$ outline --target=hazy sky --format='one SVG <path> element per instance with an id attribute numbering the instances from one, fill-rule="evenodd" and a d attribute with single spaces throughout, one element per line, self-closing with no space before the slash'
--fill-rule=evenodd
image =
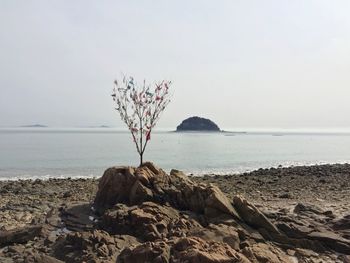
<path id="1" fill-rule="evenodd" d="M 115 1 L 32 1 L 0 0 L 0 126 L 40 123 L 52 126 L 86 126 L 103 124 L 124 127 L 114 109 L 110 95 L 114 80 L 121 72 L 134 75 L 137 79 L 158 80 L 165 78 L 173 81 L 173 98 L 157 127 L 174 127 L 183 119 L 192 115 L 197 115 L 211 118 L 223 128 L 235 127 L 266 128 L 272 127 L 285 128 L 350 127 L 350 1 L 332 0 L 296 1 L 292 0 L 190 1 L 141 0 Z"/>

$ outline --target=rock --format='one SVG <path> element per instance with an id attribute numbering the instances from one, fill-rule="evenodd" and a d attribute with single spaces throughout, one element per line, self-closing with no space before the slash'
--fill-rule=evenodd
<path id="1" fill-rule="evenodd" d="M 117 259 L 117 263 L 142 263 L 147 262 L 162 263 L 166 263 L 170 262 L 170 248 L 165 242 L 161 241 L 156 243 L 151 242 L 147 242 L 140 245 L 134 248 L 128 248 L 124 249 Z"/>
<path id="2" fill-rule="evenodd" d="M 126 234 L 135 236 L 142 240 L 153 241 L 157 239 L 168 238 L 172 236 L 182 236 L 194 229 L 202 228 L 200 224 L 194 220 L 188 218 L 181 214 L 175 209 L 169 206 L 163 206 L 150 202 L 144 202 L 142 205 L 129 207 L 125 205 L 118 205 L 106 212 L 101 219 L 100 227 L 113 234 Z"/>
<path id="3" fill-rule="evenodd" d="M 218 210 L 218 214 L 216 215 L 211 214 L 211 218 L 212 217 L 218 216 L 223 213 L 231 215 L 238 219 L 240 219 L 240 217 L 233 206 L 232 205 L 229 200 L 222 192 L 218 187 L 211 185 L 210 186 L 208 190 L 209 194 L 209 195 L 205 200 L 205 207 L 207 208 L 211 208 L 215 210 Z"/>
<path id="4" fill-rule="evenodd" d="M 349 263 L 350 263 L 350 255 L 340 255 L 339 258 L 339 260 L 343 260 L 340 262 Z"/>
<path id="5" fill-rule="evenodd" d="M 65 263 L 62 261 L 45 254 L 41 253 L 35 253 L 34 255 L 30 256 L 25 259 L 25 263 Z"/>
<path id="6" fill-rule="evenodd" d="M 30 226 L 12 230 L 8 231 L 0 231 L 0 248 L 1 246 L 10 245 L 16 243 L 25 243 L 33 239 L 39 235 L 41 233 L 42 227 L 41 225 L 37 225 L 35 226 Z"/>
<path id="7" fill-rule="evenodd" d="M 336 221 L 332 224 L 333 229 L 336 230 L 350 230 L 350 215 L 347 215 L 342 218 Z"/>
<path id="8" fill-rule="evenodd" d="M 102 210 L 107 207 L 110 207 L 117 203 L 129 202 L 129 195 L 132 187 L 137 179 L 135 175 L 135 169 L 131 167 L 113 167 L 106 170 L 103 175 L 99 182 L 98 186 L 99 190 L 96 195 L 94 203 L 96 207 Z"/>
<path id="9" fill-rule="evenodd" d="M 295 255 L 309 258 L 311 257 L 315 257 L 315 258 L 319 257 L 319 254 L 311 250 L 307 249 L 296 248 Z"/>
<path id="10" fill-rule="evenodd" d="M 228 244 L 232 249 L 239 250 L 240 248 L 240 240 L 239 235 L 236 228 L 234 227 L 222 224 L 217 225 L 215 224 L 211 224 L 204 228 L 200 228 L 190 231 L 189 235 L 199 237 L 204 240 L 208 242 L 212 241 L 224 243 Z"/>
<path id="11" fill-rule="evenodd" d="M 153 192 L 148 188 L 143 185 L 139 179 L 138 181 L 136 181 L 131 189 L 129 200 L 131 204 L 135 204 L 140 203 L 146 201 L 151 201 L 153 198 Z M 143 179 L 142 177 L 141 180 Z"/>
<path id="12" fill-rule="evenodd" d="M 293 261 L 293 257 L 289 256 L 280 249 L 271 245 L 263 243 L 258 243 L 251 246 L 252 247 L 247 247 L 242 250 L 242 253 L 253 263 L 267 262 L 270 263 L 293 263 L 296 261 Z"/>
<path id="13" fill-rule="evenodd" d="M 111 236 L 106 232 L 99 230 L 94 230 L 90 232 L 72 232 L 61 238 L 57 241 L 54 247 L 54 256 L 63 261 L 69 263 L 86 261 L 87 262 L 114 262 L 119 254 L 125 247 L 129 247 L 133 245 L 138 245 L 139 243 L 136 238 L 127 235 Z"/>
<path id="14" fill-rule="evenodd" d="M 116 167 L 107 169 L 100 181 L 98 191 L 94 202 L 94 206 L 100 213 L 118 203 L 122 203 L 128 205 L 135 205 L 150 201 L 161 204 L 169 203 L 171 206 L 180 210 L 189 210 L 196 213 L 204 214 L 208 217 L 216 217 L 224 213 L 233 217 L 239 220 L 239 216 L 227 197 L 223 194 L 219 188 L 213 185 L 206 185 L 194 183 L 188 179 L 185 175 L 178 171 L 173 170 L 169 175 L 151 163 L 144 163 L 141 167 L 137 168 L 127 167 Z"/>
<path id="15" fill-rule="evenodd" d="M 9 258 L 5 257 L 7 258 L 0 256 L 0 262 L 3 263 L 14 263 L 15 261 L 13 259 Z"/>
<path id="16" fill-rule="evenodd" d="M 67 198 L 72 196 L 72 193 L 69 191 L 68 191 L 63 194 L 63 198 Z"/>
<path id="17" fill-rule="evenodd" d="M 249 260 L 243 255 L 233 249 L 225 243 L 211 242 L 207 242 L 199 238 L 190 237 L 188 238 L 182 238 L 175 241 L 172 250 L 173 262 L 205 263 L 225 263 L 234 262 L 249 263 Z"/>
<path id="18" fill-rule="evenodd" d="M 323 210 L 316 206 L 311 204 L 308 204 L 298 203 L 295 207 L 293 211 L 298 214 L 312 213 L 320 215 L 326 213 Z"/>
<path id="19" fill-rule="evenodd" d="M 211 120 L 194 116 L 196 117 L 192 117 L 185 119 L 179 126 L 178 125 L 176 130 L 177 132 L 184 131 L 212 131 L 219 132 L 220 130 L 220 128 L 212 121 Z"/>
<path id="20" fill-rule="evenodd" d="M 286 222 L 282 222 L 276 224 L 279 230 L 283 231 L 288 237 L 293 238 L 300 238 L 298 239 L 304 238 L 310 233 L 313 231 L 314 231 L 314 229 L 307 226 L 302 225 L 292 222 L 284 223 Z"/>
<path id="21" fill-rule="evenodd" d="M 308 234 L 307 237 L 313 240 L 317 240 L 320 241 L 328 247 L 338 252 L 350 255 L 350 241 L 343 238 L 337 234 L 333 232 L 323 231 L 325 232 L 313 232 Z"/>
<path id="22" fill-rule="evenodd" d="M 323 227 L 318 226 L 317 222 L 311 221 L 305 221 L 304 225 L 301 223 L 304 221 L 293 222 L 293 218 L 289 218 L 288 223 L 282 222 L 277 223 L 277 227 L 290 238 L 292 239 L 287 242 L 292 243 L 296 247 L 308 249 L 311 249 L 318 252 L 323 252 L 327 250 L 332 250 L 336 251 L 340 253 L 350 253 L 350 243 L 348 239 L 342 238 L 339 234 L 330 231 Z"/>
<path id="23" fill-rule="evenodd" d="M 234 262 L 249 263 L 250 261 L 243 255 L 236 251 L 226 244 L 214 242 L 207 242 L 200 238 L 196 237 L 190 237 L 186 238 L 179 238 L 174 240 L 166 241 L 148 242 L 140 245 L 134 248 L 125 248 L 119 256 L 116 263 L 125 263 L 158 262 L 164 263 L 169 262 L 207 263 L 226 263 Z"/>
<path id="24" fill-rule="evenodd" d="M 234 206 L 236 210 L 239 214 L 243 221 L 244 221 L 249 225 L 258 229 L 262 228 L 273 234 L 279 234 L 279 231 L 274 224 L 269 221 L 255 206 L 247 201 L 247 200 L 240 196 L 235 196 L 233 200 Z"/>
<path id="25" fill-rule="evenodd" d="M 287 193 L 285 193 L 280 195 L 277 197 L 284 199 L 291 199 L 292 198 L 291 194 Z"/>

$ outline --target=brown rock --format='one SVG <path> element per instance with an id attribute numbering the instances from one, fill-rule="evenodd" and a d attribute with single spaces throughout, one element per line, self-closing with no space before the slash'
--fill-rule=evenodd
<path id="1" fill-rule="evenodd" d="M 210 242 L 211 241 L 220 242 L 228 244 L 230 247 L 236 250 L 239 250 L 240 246 L 240 240 L 239 235 L 237 231 L 234 227 L 222 224 L 217 225 L 215 224 L 210 224 L 207 228 L 202 228 L 191 231 L 189 235 L 199 237 L 206 241 Z"/>
<path id="2" fill-rule="evenodd" d="M 262 243 L 256 243 L 258 244 L 254 244 L 250 247 L 247 247 L 242 250 L 242 252 L 251 262 L 256 263 L 266 262 L 267 263 L 293 263 L 292 258 L 285 253 L 280 249 L 268 244 Z"/>
<path id="3" fill-rule="evenodd" d="M 347 215 L 342 218 L 338 220 L 333 223 L 333 229 L 338 230 L 349 230 L 350 228 L 350 215 Z"/>
<path id="4" fill-rule="evenodd" d="M 124 236 L 111 236 L 106 232 L 98 230 L 95 230 L 91 232 L 76 232 L 70 233 L 64 237 L 61 237 L 56 243 L 54 247 L 54 256 L 59 259 L 67 263 L 80 262 L 114 262 L 121 251 L 126 247 L 139 244 L 139 243 L 135 237 L 123 235 Z"/>
<path id="5" fill-rule="evenodd" d="M 190 237 L 186 238 L 181 238 L 167 241 L 147 242 L 134 248 L 128 248 L 122 251 L 117 260 L 117 263 L 129 263 L 136 262 L 134 263 L 149 262 L 159 262 L 163 263 L 170 262 L 178 263 L 182 262 L 193 263 L 229 263 L 234 262 L 249 263 L 250 261 L 243 255 L 239 253 L 226 244 L 215 242 L 207 242 L 200 238 L 196 237 Z"/>
<path id="6" fill-rule="evenodd" d="M 117 203 L 121 202 L 122 203 L 129 202 L 129 197 L 130 191 L 133 185 L 137 179 L 135 175 L 135 168 L 129 167 L 113 167 L 106 170 L 103 175 L 99 182 L 98 186 L 99 190 L 96 195 L 94 203 L 95 203 L 96 208 L 103 209 L 107 207 L 110 207 Z"/>
<path id="7" fill-rule="evenodd" d="M 170 206 L 163 206 L 150 202 L 144 202 L 142 205 L 129 207 L 124 205 L 118 205 L 106 212 L 101 219 L 100 226 L 109 232 L 115 234 L 126 234 L 133 235 L 143 240 L 152 241 L 161 238 L 173 236 L 181 236 L 190 230 L 196 228 L 201 228 L 200 224 L 194 220 L 186 217 Z"/>
<path id="8" fill-rule="evenodd" d="M 243 221 L 252 226 L 259 229 L 260 228 L 266 229 L 268 231 L 273 234 L 279 234 L 279 231 L 274 224 L 269 221 L 255 206 L 242 197 L 240 196 L 235 196 L 233 200 L 234 206 L 235 208 L 238 212 Z"/>
<path id="9" fill-rule="evenodd" d="M 346 239 L 343 238 L 336 233 L 327 231 L 323 231 L 325 232 L 313 232 L 307 235 L 308 238 L 314 240 L 320 241 L 328 247 L 338 252 L 346 254 L 350 254 L 350 241 Z"/>
<path id="10" fill-rule="evenodd" d="M 248 263 L 249 261 L 246 257 L 236 251 L 226 244 L 222 243 L 212 242 L 206 242 L 202 239 L 193 237 L 183 238 L 179 239 L 174 243 L 173 250 L 173 254 L 174 262 L 204 263 L 222 263 L 241 262 Z"/>
<path id="11" fill-rule="evenodd" d="M 156 243 L 151 242 L 147 242 L 140 245 L 134 248 L 128 248 L 124 249 L 117 259 L 117 263 L 143 263 L 147 262 L 162 263 L 166 263 L 170 262 L 170 248 L 165 242 L 161 241 Z"/>
<path id="12" fill-rule="evenodd" d="M 213 185 L 206 185 L 194 183 L 187 178 L 184 174 L 176 170 L 172 170 L 169 175 L 151 163 L 144 163 L 140 168 L 124 167 L 115 167 L 107 169 L 100 181 L 98 191 L 94 202 L 96 210 L 103 212 L 106 208 L 110 208 L 117 203 L 132 205 L 142 204 L 143 202 L 150 201 L 161 204 L 168 203 L 175 208 L 182 210 L 189 210 L 200 214 L 204 214 L 208 217 L 216 217 L 225 214 L 229 215 L 239 220 L 239 216 L 227 197 L 223 194 L 219 188 Z"/>
<path id="13" fill-rule="evenodd" d="M 64 263 L 64 262 L 48 255 L 41 253 L 35 253 L 34 255 L 30 256 L 25 259 L 25 263 Z"/>
<path id="14" fill-rule="evenodd" d="M 214 209 L 218 210 L 218 216 L 222 213 L 228 214 L 233 216 L 238 219 L 240 219 L 240 217 L 232 205 L 229 200 L 222 192 L 218 187 L 211 185 L 208 190 L 209 191 L 209 195 L 205 200 L 205 206 Z"/>
<path id="15" fill-rule="evenodd" d="M 36 226 L 30 226 L 12 230 L 8 231 L 0 231 L 0 246 L 10 245 L 16 243 L 25 243 L 33 239 L 37 236 L 41 234 L 42 226 L 38 225 Z"/>

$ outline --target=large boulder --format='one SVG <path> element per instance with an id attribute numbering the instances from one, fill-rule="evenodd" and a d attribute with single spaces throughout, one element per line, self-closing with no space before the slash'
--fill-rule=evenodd
<path id="1" fill-rule="evenodd" d="M 129 197 L 131 189 L 136 181 L 135 168 L 129 167 L 113 167 L 107 169 L 102 177 L 99 182 L 98 186 L 99 190 L 96 195 L 95 200 L 95 204 L 100 210 L 106 207 L 110 207 L 117 203 L 121 202 L 122 203 L 129 202 Z"/>
<path id="2" fill-rule="evenodd" d="M 239 216 L 229 200 L 222 192 L 219 188 L 213 185 L 198 184 L 191 181 L 182 173 L 176 170 L 171 171 L 170 175 L 166 173 L 151 163 L 144 163 L 140 168 L 126 167 L 115 167 L 107 169 L 100 181 L 94 204 L 94 208 L 101 213 L 119 202 L 128 205 L 137 205 L 147 201 L 151 201 L 160 204 L 169 204 L 173 207 L 180 210 L 187 210 L 204 215 L 210 218 L 226 214 L 239 219 Z"/>

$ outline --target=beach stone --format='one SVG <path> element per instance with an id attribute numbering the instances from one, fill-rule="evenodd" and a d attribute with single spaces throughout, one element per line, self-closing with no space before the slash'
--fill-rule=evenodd
<path id="1" fill-rule="evenodd" d="M 36 225 L 34 226 L 29 226 L 17 229 L 15 229 L 7 231 L 0 231 L 0 248 L 1 246 L 10 245 L 16 243 L 25 243 L 31 240 L 40 235 L 42 229 L 42 225 Z"/>
<path id="2" fill-rule="evenodd" d="M 289 193 L 285 193 L 281 194 L 277 197 L 284 199 L 288 199 L 292 198 L 291 194 Z"/>

